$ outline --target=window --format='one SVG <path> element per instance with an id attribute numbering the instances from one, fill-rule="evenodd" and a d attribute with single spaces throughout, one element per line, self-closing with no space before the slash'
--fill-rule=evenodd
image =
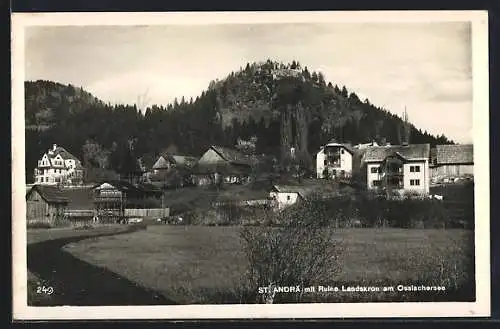
<path id="1" fill-rule="evenodd" d="M 371 173 L 378 173 L 379 171 L 379 167 L 371 167 Z"/>
<path id="2" fill-rule="evenodd" d="M 324 160 L 324 164 L 325 166 L 329 163 L 328 162 L 327 160 Z"/>
<path id="3" fill-rule="evenodd" d="M 413 186 L 419 186 L 420 184 L 420 180 L 418 179 L 411 179 L 410 181 L 410 185 Z"/>
<path id="4" fill-rule="evenodd" d="M 373 186 L 381 186 L 381 180 L 374 180 L 373 182 Z"/>
<path id="5" fill-rule="evenodd" d="M 341 154 L 344 154 L 344 150 L 342 148 L 341 150 Z"/>
<path id="6" fill-rule="evenodd" d="M 287 200 L 290 200 L 291 199 L 290 195 L 287 195 Z"/>
<path id="7" fill-rule="evenodd" d="M 420 166 L 410 166 L 410 172 L 420 172 Z"/>

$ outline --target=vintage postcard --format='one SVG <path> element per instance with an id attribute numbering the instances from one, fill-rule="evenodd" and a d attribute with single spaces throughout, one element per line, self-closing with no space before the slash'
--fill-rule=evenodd
<path id="1" fill-rule="evenodd" d="M 41 13 L 12 15 L 13 275 L 14 319 L 246 319 L 250 318 L 473 317 L 490 315 L 488 57 L 488 15 L 480 11 L 396 12 Z"/>

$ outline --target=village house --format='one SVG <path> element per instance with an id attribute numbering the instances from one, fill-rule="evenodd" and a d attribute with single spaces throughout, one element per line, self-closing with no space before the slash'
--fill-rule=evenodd
<path id="1" fill-rule="evenodd" d="M 430 150 L 430 144 L 410 144 L 408 145 L 386 146 L 371 147 L 366 149 L 363 155 L 362 160 L 363 165 L 366 169 L 366 184 L 368 189 L 380 189 L 390 193 L 395 192 L 402 193 L 411 191 L 420 194 L 429 194 L 430 176 L 429 166 Z"/>
<path id="2" fill-rule="evenodd" d="M 57 186 L 37 185 L 33 185 L 26 194 L 26 207 L 27 224 L 41 223 L 53 225 L 64 218 L 64 213 L 67 207 L 69 200 Z"/>
<path id="3" fill-rule="evenodd" d="M 35 184 L 52 185 L 56 184 L 69 185 L 78 185 L 83 183 L 84 169 L 79 160 L 65 149 L 63 147 L 53 144 L 52 148 L 47 151 L 38 162 L 37 167 L 34 172 L 34 176 Z"/>
<path id="4" fill-rule="evenodd" d="M 161 173 L 163 171 L 167 171 L 171 169 L 180 167 L 187 168 L 193 168 L 196 164 L 198 160 L 196 157 L 189 156 L 175 155 L 170 154 L 166 153 L 162 153 L 159 157 L 155 163 L 152 168 L 154 175 Z"/>
<path id="5" fill-rule="evenodd" d="M 196 165 L 198 160 L 196 157 L 179 155 L 173 155 L 164 151 L 159 157 L 152 167 L 152 169 L 147 176 L 147 180 L 151 182 L 160 182 L 167 187 L 181 187 L 189 183 L 191 179 L 192 170 Z"/>
<path id="6" fill-rule="evenodd" d="M 273 209 L 281 210 L 289 206 L 308 199 L 312 197 L 325 198 L 331 198 L 339 195 L 339 188 L 338 184 L 327 182 L 322 183 L 316 180 L 306 180 L 299 183 L 292 182 L 273 185 L 269 193 L 270 204 Z"/>
<path id="7" fill-rule="evenodd" d="M 354 150 L 350 145 L 333 142 L 331 142 L 322 147 L 316 156 L 316 168 L 317 178 L 321 179 L 328 178 L 349 178 L 352 174 L 353 158 Z"/>
<path id="8" fill-rule="evenodd" d="M 250 175 L 252 166 L 250 158 L 239 152 L 230 148 L 213 145 L 202 155 L 193 171 L 197 185 L 203 185 L 210 184 L 217 181 L 220 177 L 226 183 L 242 183 L 246 181 Z"/>
<path id="9" fill-rule="evenodd" d="M 431 149 L 431 164 L 430 162 L 431 180 L 432 183 L 444 182 L 445 183 L 457 181 L 467 178 L 472 179 L 474 175 L 474 169 L 473 144 L 460 144 L 458 145 L 437 145 L 435 148 Z"/>

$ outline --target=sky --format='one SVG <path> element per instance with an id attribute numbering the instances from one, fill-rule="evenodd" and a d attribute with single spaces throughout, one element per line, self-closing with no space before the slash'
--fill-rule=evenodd
<path id="1" fill-rule="evenodd" d="M 410 120 L 416 127 L 434 134 L 443 134 L 459 143 L 472 143 L 472 51 L 470 22 L 413 22 L 409 23 L 312 23 L 240 24 L 124 26 L 40 26 L 26 28 L 25 59 L 26 80 L 45 79 L 84 88 L 105 102 L 135 104 L 141 107 L 154 104 L 166 105 L 176 97 L 194 98 L 207 88 L 210 80 L 221 79 L 251 62 L 270 59 L 285 62 L 296 60 L 309 69 L 323 72 L 326 80 L 357 93 L 361 100 L 368 98 L 371 103 L 399 115 L 406 109 Z"/>

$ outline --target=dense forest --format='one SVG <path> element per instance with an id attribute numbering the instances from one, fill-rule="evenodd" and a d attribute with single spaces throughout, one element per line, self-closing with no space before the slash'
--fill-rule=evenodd
<path id="1" fill-rule="evenodd" d="M 124 173 L 152 166 L 159 153 L 167 149 L 174 153 L 199 156 L 212 144 L 234 147 L 238 140 L 256 140 L 256 152 L 273 155 L 282 160 L 290 147 L 296 147 L 309 163 L 322 144 L 333 139 L 349 143 L 365 143 L 373 140 L 398 144 L 408 139 L 410 143 L 452 144 L 444 135 L 434 136 L 411 125 L 405 127 L 402 118 L 372 104 L 366 99 L 362 101 L 345 87 L 326 82 L 322 72 L 311 72 L 296 61 L 288 64 L 268 60 L 260 63 L 248 63 L 222 80 L 212 81 L 196 99 L 175 99 L 171 104 L 153 105 L 141 111 L 134 105 L 113 105 L 105 103 L 79 87 L 41 80 L 25 82 L 26 120 L 26 182 L 33 182 L 32 173 L 40 156 L 54 143 L 62 146 L 82 160 L 84 167 L 119 173 Z"/>

